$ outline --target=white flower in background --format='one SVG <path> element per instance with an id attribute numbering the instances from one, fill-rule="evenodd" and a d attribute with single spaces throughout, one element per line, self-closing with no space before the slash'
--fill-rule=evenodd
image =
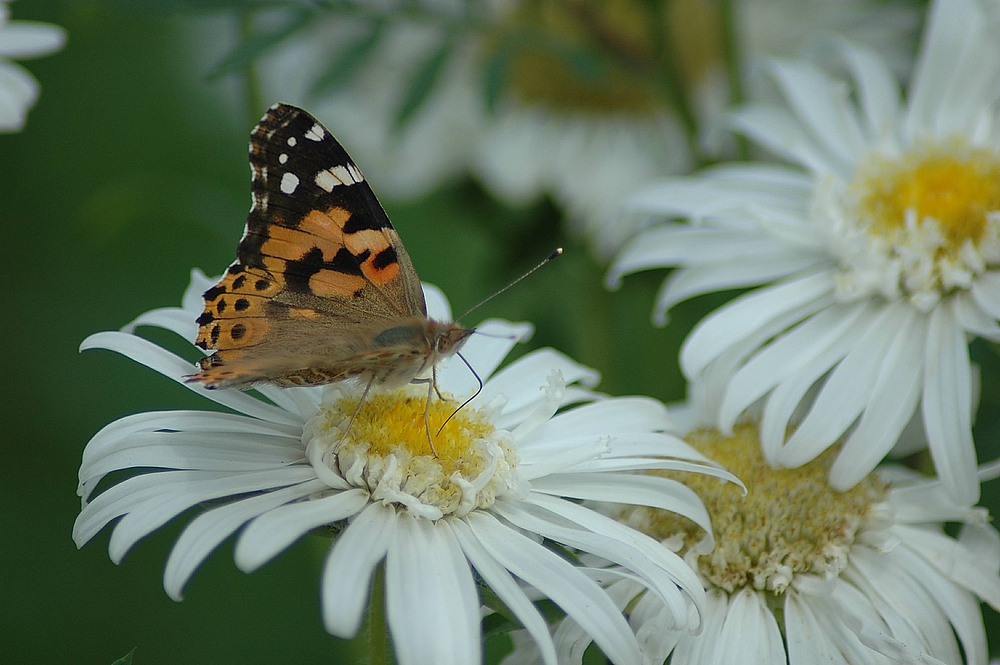
<path id="1" fill-rule="evenodd" d="M 705 532 L 685 520 L 655 509 L 628 507 L 618 513 L 619 519 L 661 541 L 667 548 L 682 554 L 705 584 L 709 604 L 702 631 L 697 635 L 671 629 L 662 603 L 633 580 L 614 581 L 607 591 L 620 607 L 629 607 L 629 621 L 643 648 L 644 664 L 659 665 L 670 655 L 670 664 L 743 663 L 782 665 L 897 663 L 942 663 L 986 665 L 989 653 L 979 600 L 1000 607 L 1000 535 L 990 524 L 987 510 L 953 502 L 939 483 L 902 469 L 886 469 L 867 477 L 846 493 L 833 490 L 825 479 L 829 454 L 796 469 L 773 469 L 762 457 L 755 423 L 744 423 L 730 439 L 713 430 L 699 430 L 686 437 L 693 446 L 743 479 L 749 493 L 742 497 L 739 488 L 697 478 L 683 479 L 699 493 L 711 516 L 716 538 L 714 549 L 701 542 Z M 555 630 L 556 640 L 582 653 L 590 639 L 570 619 Z M 516 649 L 503 665 L 526 665 L 537 661 L 537 649 L 518 635 Z M 957 537 L 944 532 L 945 522 L 963 524 Z M 580 662 L 565 656 L 562 663 Z"/>
<path id="2" fill-rule="evenodd" d="M 529 204 L 548 194 L 566 212 L 569 233 L 587 240 L 598 256 L 607 259 L 643 225 L 642 217 L 620 215 L 621 201 L 664 175 L 686 173 L 696 164 L 685 128 L 664 96 L 659 77 L 637 73 L 657 70 L 656 41 L 667 42 L 682 66 L 681 85 L 688 88 L 704 150 L 722 150 L 717 120 L 728 99 L 719 36 L 718 11 L 700 0 L 680 0 L 659 7 L 640 2 L 499 3 L 495 6 L 435 1 L 420 3 L 422 10 L 441 19 L 407 20 L 392 16 L 380 31 L 380 40 L 350 85 L 311 103 L 309 91 L 345 51 L 371 34 L 370 19 L 336 14 L 290 39 L 261 61 L 261 79 L 268 98 L 304 102 L 363 160 L 380 191 L 396 197 L 415 197 L 462 173 L 473 173 L 496 197 L 515 205 Z M 752 62 L 765 55 L 799 51 L 807 37 L 845 27 L 864 42 L 891 53 L 906 68 L 908 40 L 920 18 L 912 6 L 857 0 L 849 2 L 748 0 L 737 6 L 737 28 L 746 60 Z M 501 99 L 491 114 L 485 102 L 484 62 L 504 53 L 499 36 L 514 25 L 572 44 L 595 40 L 620 53 L 618 60 L 604 59 L 611 73 L 589 82 L 569 61 L 518 46 L 507 65 Z M 450 37 L 456 45 L 423 107 L 402 131 L 393 126 L 398 107 L 425 63 Z M 665 19 L 669 25 L 659 35 L 648 27 Z M 463 30 L 463 25 L 503 26 L 503 29 Z"/>
<path id="3" fill-rule="evenodd" d="M 210 502 L 215 505 L 191 521 L 175 545 L 166 565 L 164 588 L 176 600 L 196 568 L 221 542 L 242 528 L 235 547 L 236 564 L 245 572 L 255 570 L 309 531 L 332 525 L 344 527 L 333 540 L 321 582 L 324 625 L 334 636 L 351 637 L 359 630 L 376 566 L 385 561 L 386 615 L 399 663 L 475 663 L 481 660 L 480 604 L 473 569 L 536 639 L 546 664 L 557 662 L 544 619 L 514 579 L 532 584 L 584 627 L 614 663 L 638 663 L 639 649 L 622 613 L 592 578 L 539 542 L 543 538 L 617 562 L 656 592 L 673 614 L 676 629 L 696 628 L 705 593 L 687 564 L 649 538 L 568 499 L 616 500 L 676 510 L 709 529 L 708 517 L 694 493 L 679 482 L 660 478 L 639 480 L 629 472 L 640 469 L 683 469 L 733 479 L 672 434 L 664 406 L 647 398 L 603 398 L 590 390 L 598 375 L 553 350 L 535 350 L 493 374 L 517 339 L 530 334 L 530 325 L 487 320 L 462 348 L 466 358 L 486 380 L 481 392 L 456 414 L 457 402 L 433 400 L 429 411 L 433 429 L 452 416 L 436 435 L 437 458 L 431 455 L 424 424 L 426 388 L 373 391 L 358 409 L 361 387 L 344 382 L 323 388 L 257 389 L 268 401 L 235 390 L 209 391 L 184 381 L 193 365 L 131 332 L 138 325 L 159 326 L 194 340 L 201 292 L 215 283 L 196 271 L 182 306 L 145 313 L 121 331 L 96 333 L 81 347 L 116 350 L 236 413 L 191 410 L 142 413 L 115 421 L 96 434 L 84 451 L 79 490 L 84 503 L 73 533 L 79 547 L 118 517 L 108 549 L 116 564 L 138 540 L 190 508 Z M 469 397 L 478 385 L 463 363 L 440 366 L 437 376 L 442 393 Z M 427 288 L 428 310 L 436 319 L 449 317 L 448 304 L 438 290 Z M 132 475 L 92 498 L 91 493 L 107 475 L 126 470 Z"/>
<path id="4" fill-rule="evenodd" d="M 39 93 L 39 83 L 27 70 L 10 60 L 14 59 L 26 59 L 47 55 L 59 50 L 65 44 L 65 33 L 63 29 L 54 25 L 31 21 L 10 21 L 10 7 L 0 1 L 0 132 L 16 132 L 22 129 L 26 120 L 28 110 L 34 105 Z"/>
<path id="5" fill-rule="evenodd" d="M 657 267 L 678 266 L 660 292 L 653 319 L 664 324 L 667 310 L 678 302 L 706 292 L 759 286 L 700 321 L 681 349 L 681 365 L 688 379 L 700 378 L 710 420 L 727 433 L 749 406 L 761 407 L 763 451 L 770 464 L 781 468 L 802 466 L 847 433 L 829 479 L 834 488 L 847 489 L 860 481 L 888 454 L 913 416 L 919 413 L 937 472 L 952 498 L 973 505 L 980 495 L 971 425 L 976 398 L 968 347 L 970 337 L 1000 338 L 1000 132 L 994 127 L 1000 82 L 999 4 L 992 0 L 958 0 L 933 4 L 906 102 L 884 61 L 863 47 L 844 42 L 838 47 L 851 74 L 851 86 L 802 61 L 774 61 L 768 66 L 787 103 L 783 106 L 751 105 L 733 114 L 739 131 L 798 166 L 726 164 L 691 178 L 663 182 L 631 200 L 632 209 L 691 221 L 658 226 L 637 236 L 620 254 L 607 279 L 613 288 L 624 274 Z M 785 439 L 790 423 L 798 428 Z"/>

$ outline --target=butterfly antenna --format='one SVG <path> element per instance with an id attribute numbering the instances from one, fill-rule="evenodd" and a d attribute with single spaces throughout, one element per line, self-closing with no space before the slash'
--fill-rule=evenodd
<path id="1" fill-rule="evenodd" d="M 459 352 L 455 353 L 466 365 L 470 370 L 478 382 L 478 387 L 474 394 L 467 399 L 446 419 L 437 432 L 437 435 L 440 435 L 444 428 L 452 418 L 481 393 L 483 389 L 484 385 L 480 377 L 465 357 Z"/>
<path id="2" fill-rule="evenodd" d="M 563 253 L 563 248 L 559 247 L 538 264 L 518 278 L 472 307 L 459 317 L 456 322 L 464 318 L 473 311 L 494 298 L 505 292 L 532 274 Z"/>

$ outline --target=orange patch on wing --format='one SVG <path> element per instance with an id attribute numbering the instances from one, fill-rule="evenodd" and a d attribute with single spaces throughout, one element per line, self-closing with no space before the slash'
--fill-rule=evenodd
<path id="1" fill-rule="evenodd" d="M 309 286 L 312 293 L 321 297 L 350 297 L 359 289 L 363 288 L 366 283 L 365 278 L 355 275 L 350 275 L 333 270 L 321 270 L 310 277 Z"/>
<path id="2" fill-rule="evenodd" d="M 338 230 L 338 238 L 330 238 L 311 234 L 302 230 L 273 225 L 268 228 L 268 238 L 261 247 L 262 254 L 289 260 L 297 260 L 314 248 L 318 248 L 326 261 L 331 261 L 343 244 L 341 240 L 343 236 Z"/>
<path id="3" fill-rule="evenodd" d="M 247 319 L 226 319 L 214 323 L 220 329 L 217 335 L 212 334 L 217 338 L 214 347 L 220 350 L 240 349 L 256 345 L 264 338 L 270 328 L 270 323 L 265 319 L 259 318 Z"/>
<path id="4" fill-rule="evenodd" d="M 321 318 L 324 315 L 315 310 L 306 308 L 289 307 L 286 311 L 289 318 L 293 318 L 313 320 Z"/>
<path id="5" fill-rule="evenodd" d="M 351 217 L 351 213 L 343 208 L 334 207 L 324 211 L 314 210 L 304 217 L 298 225 L 299 229 L 314 235 L 329 239 L 340 245 L 344 243 L 343 227 Z"/>
<path id="6" fill-rule="evenodd" d="M 400 271 L 398 263 L 395 261 L 381 268 L 377 268 L 374 264 L 376 255 L 374 255 L 361 264 L 362 273 L 373 283 L 377 286 L 382 287 L 399 277 Z"/>
<path id="7" fill-rule="evenodd" d="M 344 244 L 350 252 L 356 256 L 359 256 L 367 250 L 374 256 L 391 245 L 390 240 L 382 230 L 364 229 L 344 236 Z"/>

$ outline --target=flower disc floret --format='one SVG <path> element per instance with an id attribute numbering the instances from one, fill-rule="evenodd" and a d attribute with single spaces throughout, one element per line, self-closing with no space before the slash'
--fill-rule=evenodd
<path id="1" fill-rule="evenodd" d="M 921 145 L 895 159 L 876 154 L 861 163 L 852 182 L 845 184 L 821 183 L 816 203 L 821 226 L 828 226 L 841 266 L 837 281 L 837 296 L 845 302 L 879 293 L 890 299 L 905 297 L 925 312 L 951 291 L 970 288 L 973 278 L 1000 264 L 1000 158 L 991 150 L 972 147 L 958 139 L 949 142 Z"/>
<path id="2" fill-rule="evenodd" d="M 682 552 L 697 558 L 696 566 L 703 577 L 716 587 L 731 593 L 745 587 L 783 593 L 797 574 L 811 574 L 823 577 L 839 574 L 847 564 L 847 556 L 864 521 L 887 496 L 887 486 L 872 475 L 848 491 L 840 493 L 831 487 L 826 479 L 834 451 L 830 451 L 812 462 L 795 469 L 775 469 L 767 465 L 761 452 L 756 424 L 742 424 L 735 429 L 733 437 L 724 437 L 715 429 L 696 430 L 686 437 L 688 443 L 732 472 L 745 483 L 748 493 L 744 496 L 739 487 L 702 476 L 684 478 L 685 483 L 699 495 L 711 515 L 716 544 L 712 553 L 697 555 L 697 546 L 705 533 L 690 521 L 667 512 L 644 507 L 629 508 L 624 515 L 629 524 L 662 541 L 679 539 Z"/>
<path id="3" fill-rule="evenodd" d="M 463 516 L 472 510 L 490 508 L 497 497 L 515 487 L 517 458 L 510 432 L 493 427 L 489 408 L 459 408 L 461 404 L 447 396 L 443 400 L 432 399 L 428 405 L 426 391 L 410 388 L 368 395 L 358 407 L 362 396 L 356 389 L 332 387 L 327 390 L 320 413 L 306 424 L 304 436 L 308 458 L 321 478 L 331 472 L 370 492 L 373 500 L 401 506 L 423 517 L 438 519 L 446 515 Z M 425 426 L 425 412 L 431 427 Z"/>

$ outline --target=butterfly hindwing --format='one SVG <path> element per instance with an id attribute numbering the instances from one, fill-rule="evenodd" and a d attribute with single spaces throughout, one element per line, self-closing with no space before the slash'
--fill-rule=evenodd
<path id="1" fill-rule="evenodd" d="M 282 103 L 272 107 L 251 134 L 250 153 L 253 203 L 234 263 L 215 287 L 205 293 L 205 309 L 199 320 L 198 347 L 216 352 L 201 362 L 201 372 L 190 378 L 210 386 L 247 385 L 262 380 L 285 384 L 322 383 L 364 373 L 365 367 L 391 361 L 385 349 L 365 354 L 375 336 L 398 319 L 426 320 L 426 309 L 419 280 L 401 241 L 363 175 L 334 137 L 309 113 Z M 340 363 L 336 370 L 317 368 L 322 361 Z"/>

